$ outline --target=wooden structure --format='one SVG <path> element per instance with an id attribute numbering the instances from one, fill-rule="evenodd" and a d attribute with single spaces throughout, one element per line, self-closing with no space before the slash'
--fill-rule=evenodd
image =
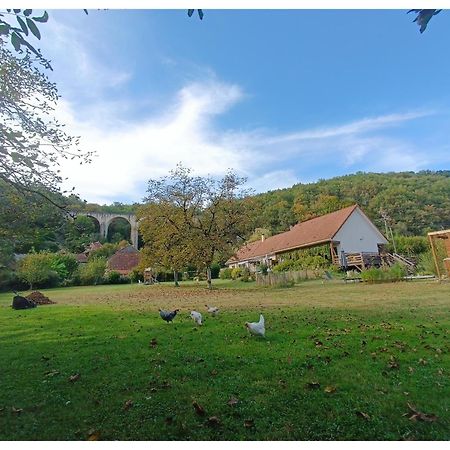
<path id="1" fill-rule="evenodd" d="M 156 273 L 153 268 L 149 267 L 147 267 L 144 271 L 144 284 L 154 284 L 158 282 L 156 278 Z"/>
<path id="2" fill-rule="evenodd" d="M 438 277 L 440 279 L 442 275 L 441 272 L 439 261 L 436 249 L 435 242 L 436 239 L 443 240 L 445 249 L 446 249 L 447 257 L 443 259 L 444 266 L 447 272 L 447 276 L 450 277 L 450 229 L 438 231 L 428 233 L 428 237 L 430 244 L 433 257 Z"/>

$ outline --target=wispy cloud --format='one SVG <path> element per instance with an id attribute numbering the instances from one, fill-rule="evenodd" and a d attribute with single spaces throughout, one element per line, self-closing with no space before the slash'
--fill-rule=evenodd
<path id="1" fill-rule="evenodd" d="M 108 203 L 116 200 L 139 201 L 144 197 L 147 179 L 166 175 L 179 161 L 190 167 L 198 174 L 220 176 L 230 167 L 249 178 L 248 184 L 258 192 L 289 186 L 297 182 L 308 182 L 326 176 L 357 171 L 417 170 L 447 158 L 446 151 L 429 155 L 402 134 L 391 132 L 397 128 L 406 127 L 437 112 L 430 110 L 404 111 L 339 123 L 281 133 L 269 129 L 248 129 L 244 123 L 240 129 L 220 126 L 221 117 L 247 99 L 247 95 L 239 85 L 221 81 L 210 68 L 194 67 L 185 79 L 191 80 L 149 108 L 141 108 L 148 100 L 144 95 L 138 98 L 126 95 L 126 86 L 133 81 L 133 74 L 112 61 L 93 57 L 88 36 L 62 23 L 51 21 L 47 27 L 46 53 L 58 61 L 58 73 L 64 88 L 65 100 L 60 102 L 57 109 L 57 116 L 72 134 L 80 135 L 83 148 L 98 151 L 91 165 L 80 166 L 73 162 L 64 162 L 62 169 L 68 179 L 68 187 L 76 186 L 78 193 L 89 201 Z M 166 64 L 179 68 L 176 60 L 167 57 Z"/>
<path id="2" fill-rule="evenodd" d="M 256 130 L 246 132 L 220 129 L 216 119 L 237 105 L 245 96 L 239 86 L 212 79 L 183 86 L 170 102 L 170 106 L 153 116 L 123 127 L 112 128 L 95 122 L 77 120 L 69 103 L 63 103 L 60 111 L 65 121 L 75 133 L 82 135 L 85 148 L 97 149 L 98 155 L 91 165 L 80 167 L 73 163 L 65 167 L 65 171 L 82 196 L 90 200 L 105 203 L 120 199 L 141 200 L 145 193 L 145 184 L 148 179 L 164 175 L 179 162 L 194 169 L 197 174 L 220 176 L 230 167 L 249 178 L 249 183 L 257 192 L 289 186 L 297 182 L 322 177 L 321 171 L 328 160 L 333 166 L 355 170 L 416 170 L 426 165 L 427 159 L 410 144 L 399 139 L 387 137 L 383 133 L 387 128 L 424 117 L 432 112 L 409 112 L 364 119 L 339 126 L 279 134 Z"/>

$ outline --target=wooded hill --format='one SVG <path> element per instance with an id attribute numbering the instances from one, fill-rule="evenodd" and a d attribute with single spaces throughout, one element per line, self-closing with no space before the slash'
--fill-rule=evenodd
<path id="1" fill-rule="evenodd" d="M 413 172 L 389 173 L 358 173 L 307 184 L 297 184 L 290 188 L 271 191 L 256 196 L 258 214 L 257 227 L 270 229 L 274 233 L 284 231 L 297 222 L 334 211 L 342 207 L 357 203 L 374 223 L 384 232 L 385 226 L 382 216 L 383 211 L 395 234 L 408 235 L 423 235 L 429 231 L 450 228 L 450 171 L 422 171 L 417 173 Z"/>

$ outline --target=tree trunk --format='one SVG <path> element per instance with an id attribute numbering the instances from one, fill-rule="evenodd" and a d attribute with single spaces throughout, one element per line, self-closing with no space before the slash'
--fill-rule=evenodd
<path id="1" fill-rule="evenodd" d="M 175 287 L 179 287 L 178 278 L 178 271 L 176 270 L 173 271 L 174 275 L 174 281 Z"/>
<path id="2" fill-rule="evenodd" d="M 211 267 L 209 265 L 207 268 L 207 279 L 208 289 L 212 289 L 211 271 Z"/>

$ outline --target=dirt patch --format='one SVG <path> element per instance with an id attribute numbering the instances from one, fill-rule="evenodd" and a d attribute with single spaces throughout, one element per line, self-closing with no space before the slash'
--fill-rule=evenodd
<path id="1" fill-rule="evenodd" d="M 47 297 L 39 291 L 32 291 L 26 298 L 33 301 L 38 305 L 41 305 L 56 304 Z"/>

